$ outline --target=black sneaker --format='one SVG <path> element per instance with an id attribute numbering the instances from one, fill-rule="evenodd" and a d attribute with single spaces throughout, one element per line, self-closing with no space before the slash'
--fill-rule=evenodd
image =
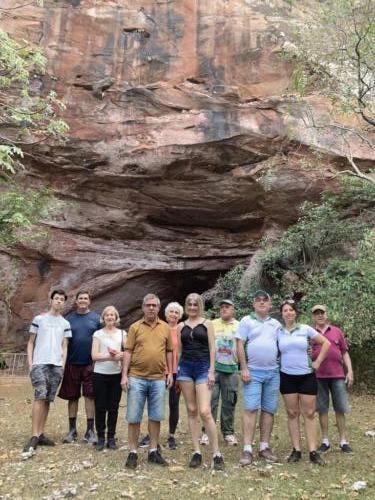
<path id="1" fill-rule="evenodd" d="M 107 448 L 114 450 L 117 450 L 118 448 L 115 438 L 108 438 L 107 441 L 107 445 L 106 443 Z"/>
<path id="2" fill-rule="evenodd" d="M 318 449 L 317 451 L 320 453 L 326 453 L 331 448 L 330 444 L 328 445 L 324 443 L 321 443 L 321 444 Z"/>
<path id="3" fill-rule="evenodd" d="M 103 451 L 105 446 L 105 439 L 103 438 L 98 438 L 96 446 L 96 450 L 99 451 Z"/>
<path id="4" fill-rule="evenodd" d="M 150 439 L 149 435 L 147 435 L 141 439 L 138 444 L 138 447 L 142 448 L 146 448 L 149 447 L 150 443 Z"/>
<path id="5" fill-rule="evenodd" d="M 67 435 L 63 438 L 62 442 L 65 444 L 72 443 L 77 440 L 78 435 L 76 429 L 71 429 Z"/>
<path id="6" fill-rule="evenodd" d="M 346 443 L 342 445 L 340 445 L 341 452 L 342 451 L 344 453 L 349 454 L 353 454 L 353 449 L 349 446 L 350 445 Z"/>
<path id="7" fill-rule="evenodd" d="M 169 436 L 167 441 L 167 445 L 169 449 L 173 450 L 177 448 L 177 446 L 176 441 L 174 436 Z"/>
<path id="8" fill-rule="evenodd" d="M 22 456 L 23 459 L 31 458 L 34 454 L 37 447 L 39 443 L 39 438 L 36 436 L 32 436 L 30 440 L 26 443 L 23 449 Z"/>
<path id="9" fill-rule="evenodd" d="M 126 462 L 125 467 L 131 469 L 136 469 L 137 467 L 137 461 L 138 457 L 137 453 L 133 452 L 130 452 L 128 455 Z"/>
<path id="10" fill-rule="evenodd" d="M 295 463 L 299 461 L 300 461 L 302 456 L 301 451 L 297 451 L 294 447 L 293 450 L 289 457 L 288 456 L 287 462 L 290 463 Z"/>
<path id="11" fill-rule="evenodd" d="M 38 439 L 38 445 L 43 446 L 55 446 L 55 442 L 53 441 L 45 435 L 43 434 L 41 434 Z"/>
<path id="12" fill-rule="evenodd" d="M 324 466 L 325 464 L 325 462 L 316 451 L 312 451 L 309 455 L 310 455 L 310 462 L 316 465 Z"/>
<path id="13" fill-rule="evenodd" d="M 224 470 L 224 463 L 223 456 L 221 455 L 215 455 L 213 458 L 212 465 L 212 469 L 215 470 Z"/>
<path id="14" fill-rule="evenodd" d="M 189 463 L 189 468 L 197 468 L 201 466 L 202 464 L 202 456 L 201 454 L 196 452 L 196 453 L 193 454 L 191 459 Z"/>
<path id="15" fill-rule="evenodd" d="M 163 458 L 159 451 L 153 451 L 148 454 L 148 462 L 151 463 L 157 464 L 163 466 L 168 466 L 168 462 Z"/>

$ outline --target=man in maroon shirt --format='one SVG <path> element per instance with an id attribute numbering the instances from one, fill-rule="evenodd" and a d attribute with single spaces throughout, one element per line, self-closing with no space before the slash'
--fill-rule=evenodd
<path id="1" fill-rule="evenodd" d="M 315 329 L 330 341 L 331 346 L 327 356 L 320 366 L 316 373 L 318 384 L 318 390 L 316 407 L 319 414 L 322 438 L 322 442 L 318 450 L 320 452 L 327 452 L 330 448 L 330 444 L 328 436 L 328 424 L 329 396 L 330 392 L 335 413 L 337 426 L 340 438 L 340 448 L 343 453 L 353 453 L 353 449 L 349 446 L 346 435 L 345 420 L 345 415 L 349 410 L 347 388 L 351 387 L 353 383 L 353 376 L 352 365 L 348 350 L 348 346 L 340 329 L 334 326 L 329 324 L 326 307 L 323 305 L 316 305 L 311 309 L 313 317 Z M 319 354 L 321 348 L 320 344 L 312 343 L 312 359 L 315 360 Z"/>

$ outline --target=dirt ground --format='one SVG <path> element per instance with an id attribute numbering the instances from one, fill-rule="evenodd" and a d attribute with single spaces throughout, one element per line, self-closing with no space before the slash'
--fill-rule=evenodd
<path id="1" fill-rule="evenodd" d="M 226 464 L 225 472 L 211 472 L 209 448 L 203 449 L 205 466 L 198 470 L 188 470 L 187 465 L 191 451 L 191 443 L 187 430 L 185 409 L 181 400 L 181 421 L 176 435 L 179 446 L 176 451 L 169 451 L 164 446 L 167 435 L 167 425 L 163 424 L 161 439 L 163 454 L 170 464 L 167 469 L 147 464 L 147 450 L 139 450 L 140 466 L 135 472 L 126 470 L 124 466 L 127 453 L 126 444 L 127 433 L 124 418 L 126 399 L 122 398 L 118 427 L 118 443 L 121 449 L 114 451 L 96 452 L 95 448 L 82 442 L 85 420 L 83 405 L 80 405 L 78 420 L 79 440 L 74 445 L 61 444 L 61 439 L 67 431 L 68 423 L 66 402 L 57 398 L 51 409 L 47 425 L 47 434 L 58 443 L 52 448 L 40 447 L 33 458 L 25 461 L 21 459 L 20 453 L 24 444 L 30 436 L 31 424 L 32 390 L 28 379 L 0 379 L 0 499 L 56 499 L 74 497 L 82 499 L 113 499 L 117 498 L 140 499 L 167 499 L 172 497 L 188 499 L 220 497 L 228 499 L 265 499 L 282 498 L 307 500 L 311 498 L 325 498 L 329 499 L 359 497 L 365 499 L 375 499 L 375 439 L 364 435 L 366 431 L 375 430 L 374 396 L 351 396 L 352 411 L 348 419 L 348 430 L 355 453 L 350 456 L 343 455 L 338 448 L 336 428 L 331 414 L 331 439 L 334 449 L 326 455 L 327 466 L 323 468 L 310 465 L 307 452 L 303 449 L 303 461 L 295 465 L 286 464 L 285 459 L 291 449 L 286 424 L 285 414 L 282 404 L 276 417 L 273 435 L 273 447 L 280 459 L 279 463 L 270 465 L 259 459 L 253 466 L 243 469 L 238 464 L 241 447 L 228 447 L 222 441 L 222 449 Z M 237 410 L 237 436 L 241 438 L 240 421 L 242 405 L 240 400 Z M 366 481 L 366 487 L 358 492 L 351 490 L 356 481 Z"/>

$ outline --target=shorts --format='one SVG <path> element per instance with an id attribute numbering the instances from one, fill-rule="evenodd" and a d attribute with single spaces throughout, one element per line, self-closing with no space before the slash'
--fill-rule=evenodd
<path id="1" fill-rule="evenodd" d="M 177 371 L 177 381 L 186 381 L 193 382 L 197 385 L 207 383 L 208 379 L 208 374 L 210 365 L 209 361 L 196 361 L 180 360 Z"/>
<path id="2" fill-rule="evenodd" d="M 143 379 L 130 376 L 129 379 L 129 386 L 127 400 L 127 407 L 126 420 L 131 424 L 141 423 L 146 399 L 148 404 L 148 416 L 149 420 L 159 422 L 164 420 L 165 407 L 166 385 L 165 379 L 161 380 L 157 380 Z"/>
<path id="3" fill-rule="evenodd" d="M 39 365 L 33 365 L 30 374 L 31 382 L 35 391 L 34 398 L 36 400 L 46 400 L 50 402 L 53 402 L 58 388 L 63 377 L 63 367 L 50 364 L 43 364 Z"/>
<path id="4" fill-rule="evenodd" d="M 248 384 L 243 383 L 243 389 L 244 409 L 248 411 L 254 411 L 259 410 L 272 414 L 276 413 L 278 404 L 280 380 L 279 371 L 278 368 L 273 370 L 260 370 L 252 369 L 250 370 L 251 382 Z"/>
<path id="5" fill-rule="evenodd" d="M 281 394 L 295 394 L 312 395 L 316 396 L 318 389 L 315 373 L 312 373 L 300 375 L 291 375 L 280 372 L 280 390 Z"/>
<path id="6" fill-rule="evenodd" d="M 90 398 L 94 398 L 94 395 L 92 381 L 92 376 L 94 364 L 89 364 L 87 365 L 66 365 L 61 387 L 58 396 L 63 399 L 68 400 L 78 400 L 81 396 L 81 388 L 82 390 L 82 396 Z"/>
<path id="7" fill-rule="evenodd" d="M 348 395 L 345 380 L 343 379 L 329 379 L 326 378 L 317 380 L 318 388 L 316 407 L 317 412 L 322 413 L 328 413 L 329 407 L 329 392 L 331 394 L 334 411 L 340 413 L 346 413 L 350 411 L 348 400 Z"/>

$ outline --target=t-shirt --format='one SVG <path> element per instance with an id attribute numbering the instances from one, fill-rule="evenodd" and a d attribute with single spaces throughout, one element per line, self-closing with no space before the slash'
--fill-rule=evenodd
<path id="1" fill-rule="evenodd" d="M 103 329 L 94 332 L 93 337 L 99 340 L 99 354 L 108 354 L 108 347 L 121 351 L 123 341 L 126 337 L 126 333 L 124 330 L 116 329 L 116 331 L 110 334 Z M 120 373 L 122 370 L 122 366 L 120 361 L 113 360 L 107 360 L 103 361 L 95 361 L 94 369 L 94 373 L 107 374 L 107 375 L 116 374 Z"/>
<path id="2" fill-rule="evenodd" d="M 245 344 L 249 369 L 266 370 L 273 370 L 278 368 L 277 357 L 278 357 L 277 340 L 277 330 L 281 325 L 277 320 L 270 317 L 263 320 L 258 318 L 255 314 L 251 314 L 242 318 L 239 324 L 238 330 L 235 337 L 242 340 Z"/>
<path id="3" fill-rule="evenodd" d="M 173 345 L 168 324 L 158 318 L 154 325 L 150 325 L 143 319 L 136 322 L 131 325 L 128 333 L 125 350 L 130 351 L 132 355 L 129 370 L 129 375 L 140 378 L 154 380 L 163 380 L 165 377 L 166 353 L 173 351 Z"/>
<path id="4" fill-rule="evenodd" d="M 100 317 L 95 311 L 90 311 L 84 314 L 83 315 L 75 311 L 67 315 L 66 318 L 71 325 L 72 335 L 68 345 L 68 353 L 67 364 L 80 365 L 92 364 L 91 354 L 93 333 L 101 328 Z"/>
<path id="5" fill-rule="evenodd" d="M 36 335 L 36 339 L 34 345 L 32 365 L 47 364 L 51 364 L 57 366 L 62 366 L 62 357 L 63 353 L 62 346 L 63 338 L 71 338 L 71 328 L 69 322 L 61 316 L 55 316 L 48 313 L 45 314 L 37 315 L 32 321 L 29 331 L 30 335 Z"/>
<path id="6" fill-rule="evenodd" d="M 215 339 L 215 370 L 224 373 L 234 373 L 238 371 L 238 361 L 236 349 L 236 342 L 235 335 L 238 329 L 239 322 L 233 318 L 230 322 L 225 322 L 220 317 L 212 321 L 214 329 Z"/>
<path id="7" fill-rule="evenodd" d="M 278 344 L 281 355 L 281 372 L 291 375 L 305 375 L 313 372 L 313 369 L 311 365 L 311 359 L 307 352 L 309 345 L 309 340 L 314 338 L 319 334 L 311 327 L 304 324 L 296 324 L 291 333 L 282 326 L 278 330 Z"/>
<path id="8" fill-rule="evenodd" d="M 177 373 L 178 359 L 178 339 L 177 334 L 178 326 L 177 326 L 173 328 L 170 328 L 170 333 L 173 347 L 172 360 L 172 373 L 175 374 Z M 168 369 L 166 366 L 166 373 L 168 373 Z"/>
<path id="9" fill-rule="evenodd" d="M 343 355 L 349 350 L 342 331 L 337 327 L 330 324 L 324 332 L 323 332 L 318 329 L 316 330 L 330 341 L 331 345 L 326 358 L 324 359 L 316 373 L 317 378 L 345 378 L 345 375 L 343 365 Z M 312 359 L 315 360 L 318 356 L 321 349 L 321 345 L 316 343 L 312 343 Z"/>
<path id="10" fill-rule="evenodd" d="M 193 328 L 186 324 L 182 327 L 180 335 L 182 348 L 181 349 L 181 360 L 185 360 L 191 362 L 210 362 L 210 355 L 208 335 L 207 327 L 203 323 L 199 323 Z"/>

